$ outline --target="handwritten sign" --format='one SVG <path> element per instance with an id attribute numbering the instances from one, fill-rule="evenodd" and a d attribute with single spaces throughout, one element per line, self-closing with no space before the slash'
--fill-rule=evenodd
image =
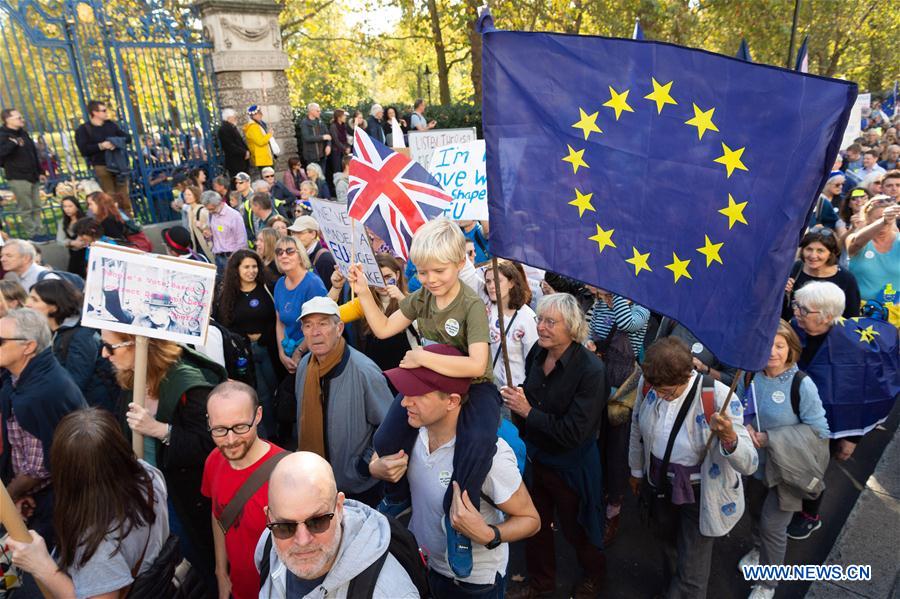
<path id="1" fill-rule="evenodd" d="M 310 199 L 312 210 L 312 215 L 315 219 L 341 273 L 347 277 L 351 261 L 361 264 L 369 285 L 380 287 L 386 287 L 363 224 L 357 223 L 355 229 L 355 248 L 353 241 L 353 228 L 345 205 L 316 199 Z"/>
<path id="2" fill-rule="evenodd" d="M 864 114 L 867 116 L 871 112 L 870 108 L 871 104 L 871 93 L 859 94 L 852 108 L 840 147 L 843 150 L 853 143 L 856 138 L 860 137 L 862 130 L 862 121 Z"/>
<path id="3" fill-rule="evenodd" d="M 214 293 L 216 271 L 214 266 L 193 261 L 147 253 L 106 244 L 96 243 L 90 247 L 82 317 L 83 326 L 184 343 L 204 345 L 205 341 Z"/>
<path id="4" fill-rule="evenodd" d="M 486 152 L 484 140 L 477 140 L 469 143 L 446 146 L 436 149 L 432 156 L 428 171 L 453 198 L 453 203 L 445 210 L 444 215 L 452 220 L 488 220 L 488 211 L 486 177 Z"/>
<path id="5" fill-rule="evenodd" d="M 461 144 L 477 140 L 476 128 L 459 128 L 457 129 L 436 129 L 425 131 L 410 131 L 408 136 L 409 142 L 410 157 L 427 169 L 430 163 L 432 155 L 436 149 L 444 146 Z"/>

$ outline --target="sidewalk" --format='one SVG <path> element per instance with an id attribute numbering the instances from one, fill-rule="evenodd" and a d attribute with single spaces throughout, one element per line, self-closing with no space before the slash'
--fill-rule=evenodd
<path id="1" fill-rule="evenodd" d="M 895 433 L 860 495 L 841 532 L 824 563 L 828 565 L 872 565 L 872 580 L 868 582 L 817 582 L 812 584 L 807 595 L 807 599 L 862 598 L 881 599 L 900 596 L 900 433 Z"/>

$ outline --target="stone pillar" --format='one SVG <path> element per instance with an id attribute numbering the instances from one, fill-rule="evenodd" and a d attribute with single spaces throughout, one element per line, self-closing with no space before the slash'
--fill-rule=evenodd
<path id="1" fill-rule="evenodd" d="M 253 104 L 261 105 L 264 119 L 282 150 L 274 166 L 279 173 L 287 169 L 287 159 L 298 154 L 298 150 L 285 70 L 290 62 L 283 49 L 278 17 L 282 7 L 273 0 L 194 0 L 202 21 L 204 36 L 213 43 L 212 63 L 216 76 L 218 98 L 221 108 L 233 108 L 239 115 L 239 129 L 248 120 L 246 109 Z"/>

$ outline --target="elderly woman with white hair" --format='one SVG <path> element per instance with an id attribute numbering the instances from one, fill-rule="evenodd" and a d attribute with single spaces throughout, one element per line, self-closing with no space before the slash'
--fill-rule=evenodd
<path id="1" fill-rule="evenodd" d="M 600 459 L 597 438 L 600 421 L 609 393 L 604 366 L 597 356 L 583 345 L 588 333 L 587 323 L 576 299 L 570 294 L 558 293 L 543 297 L 538 304 L 537 317 L 538 340 L 526 357 L 524 385 L 514 388 L 503 386 L 501 394 L 526 445 L 531 471 L 529 490 L 543 522 L 550 523 L 558 516 L 565 539 L 575 548 L 584 576 L 575 595 L 595 596 L 598 591 L 605 569 L 605 556 L 602 549 L 604 519 Z M 525 544 L 531 590 L 536 593 L 551 592 L 556 589 L 556 562 L 552 529 L 546 525 Z"/>
<path id="2" fill-rule="evenodd" d="M 308 180 L 316 185 L 317 195 L 314 197 L 325 199 L 331 198 L 331 196 L 324 173 L 320 164 L 315 162 L 310 162 L 306 167 L 306 171 Z"/>
<path id="3" fill-rule="evenodd" d="M 370 115 L 367 120 L 366 131 L 372 139 L 376 140 L 383 144 L 386 142 L 386 137 L 383 129 L 382 122 L 384 111 L 383 107 L 378 103 L 372 105 L 370 111 Z"/>
<path id="4" fill-rule="evenodd" d="M 844 174 L 840 171 L 833 171 L 827 180 L 817 201 L 816 209 L 813 214 L 809 226 L 821 225 L 829 228 L 834 229 L 837 223 L 838 215 L 836 206 L 839 202 L 846 179 Z"/>
<path id="5" fill-rule="evenodd" d="M 829 282 L 810 282 L 795 293 L 792 305 L 794 316 L 793 324 L 803 347 L 796 365 L 812 379 L 818 389 L 827 416 L 832 455 L 841 461 L 849 460 L 862 436 L 886 418 L 900 390 L 897 363 L 897 330 L 887 323 L 871 318 L 845 320 L 841 316 L 845 306 L 845 294 L 837 285 Z M 788 528 L 789 539 L 804 539 L 821 526 L 818 513 L 824 492 L 816 500 L 804 500 L 802 512 L 797 513 Z"/>
<path id="6" fill-rule="evenodd" d="M 231 108 L 226 108 L 221 112 L 222 122 L 217 132 L 218 138 L 223 151 L 226 171 L 233 177 L 240 172 L 249 172 L 249 160 L 250 154 L 249 149 L 243 137 L 237 127 L 237 112 Z"/>

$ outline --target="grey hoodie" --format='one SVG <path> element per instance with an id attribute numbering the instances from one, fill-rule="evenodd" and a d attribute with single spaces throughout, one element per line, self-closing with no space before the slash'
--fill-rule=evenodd
<path id="1" fill-rule="evenodd" d="M 390 526 L 386 518 L 375 510 L 359 502 L 349 499 L 344 501 L 341 544 L 334 564 L 321 585 L 304 597 L 304 599 L 345 598 L 352 579 L 374 562 L 388 549 L 390 538 Z M 384 564 L 374 590 L 373 599 L 402 599 L 419 597 L 418 591 L 401 564 L 389 553 Z M 285 564 L 281 562 L 273 546 L 270 552 L 270 573 L 259 593 L 259 599 L 286 599 L 286 584 L 287 570 Z M 269 532 L 264 530 L 255 549 L 254 560 L 258 571 Z"/>

